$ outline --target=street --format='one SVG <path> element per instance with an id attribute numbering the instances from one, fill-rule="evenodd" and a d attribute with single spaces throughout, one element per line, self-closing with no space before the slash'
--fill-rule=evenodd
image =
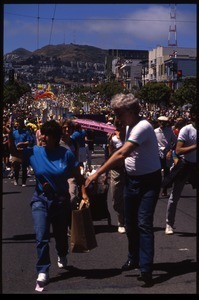
<path id="1" fill-rule="evenodd" d="M 144 288 L 142 283 L 137 280 L 139 274 L 139 270 L 135 270 L 126 272 L 121 272 L 121 267 L 127 259 L 127 239 L 125 234 L 121 234 L 117 232 L 117 221 L 116 214 L 113 210 L 111 200 L 108 198 L 108 206 L 111 216 L 112 225 L 109 226 L 106 219 L 98 221 L 94 221 L 95 232 L 98 246 L 94 249 L 87 253 L 69 253 L 68 258 L 68 268 L 60 270 L 57 266 L 57 259 L 53 235 L 50 244 L 51 265 L 50 272 L 50 281 L 41 294 L 155 294 L 194 294 L 198 293 L 196 282 L 197 275 L 196 250 L 196 190 L 193 190 L 190 184 L 186 184 L 179 202 L 176 215 L 175 234 L 167 237 L 164 232 L 165 228 L 165 217 L 168 198 L 159 198 L 154 217 L 155 243 L 155 253 L 153 279 L 154 285 L 149 288 Z M 2 294 L 38 294 L 39 292 L 35 290 L 37 276 L 35 267 L 36 259 L 36 251 L 35 238 L 31 215 L 30 200 L 34 190 L 34 175 L 28 178 L 26 187 L 14 186 L 13 180 L 6 177 L 3 178 L 2 225 Z M 103 152 L 102 147 L 98 146 L 92 158 L 94 166 L 103 162 Z"/>

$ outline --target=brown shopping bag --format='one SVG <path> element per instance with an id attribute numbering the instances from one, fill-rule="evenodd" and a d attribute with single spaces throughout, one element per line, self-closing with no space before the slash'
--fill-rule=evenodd
<path id="1" fill-rule="evenodd" d="M 91 214 L 89 205 L 90 205 L 88 201 L 81 200 L 80 205 L 78 210 L 73 210 L 72 213 L 71 235 L 71 252 L 81 253 L 90 251 L 92 249 L 96 247 L 97 247 L 97 243 Z"/>

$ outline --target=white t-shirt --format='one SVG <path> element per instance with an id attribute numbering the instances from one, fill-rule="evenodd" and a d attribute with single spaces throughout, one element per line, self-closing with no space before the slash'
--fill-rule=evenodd
<path id="1" fill-rule="evenodd" d="M 115 135 L 113 135 L 112 138 L 113 147 L 116 149 L 120 148 L 123 144 L 123 142 Z"/>
<path id="2" fill-rule="evenodd" d="M 162 158 L 171 148 L 172 150 L 172 146 L 175 146 L 177 139 L 177 138 L 174 133 L 171 127 L 166 127 L 162 128 L 158 127 L 159 128 L 154 129 L 154 131 L 156 135 L 158 143 L 159 151 L 161 155 L 162 153 Z"/>
<path id="3" fill-rule="evenodd" d="M 125 160 L 125 166 L 127 174 L 136 176 L 148 174 L 156 171 L 161 169 L 158 147 L 157 139 L 155 134 L 153 126 L 145 119 L 141 119 L 133 128 L 127 127 L 126 141 L 137 143 L 139 145 Z"/>
<path id="4" fill-rule="evenodd" d="M 192 124 L 185 125 L 187 126 L 182 127 L 178 135 L 178 141 L 180 141 L 184 142 L 184 146 L 187 147 L 193 145 L 197 143 L 197 132 L 196 128 L 194 128 Z M 193 162 L 194 164 L 197 160 L 196 150 L 187 153 L 179 156 L 186 158 L 184 159 L 188 161 L 189 162 Z"/>

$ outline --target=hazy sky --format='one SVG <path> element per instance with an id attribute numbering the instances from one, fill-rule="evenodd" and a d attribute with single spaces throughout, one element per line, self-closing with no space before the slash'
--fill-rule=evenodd
<path id="1" fill-rule="evenodd" d="M 4 36 L 3 40 L 4 46 L 4 54 L 8 53 L 19 48 L 23 48 L 32 51 L 47 45 L 68 44 L 72 43 L 82 45 L 88 45 L 98 47 L 104 49 L 121 49 L 144 50 L 151 50 L 155 48 L 159 45 L 167 47 L 168 45 L 169 27 L 174 25 L 176 21 L 177 47 L 196 48 L 197 45 L 196 34 L 197 22 L 196 24 L 197 8 L 197 4 L 177 4 L 176 6 L 167 4 L 4 4 Z M 176 12 L 175 18 L 171 18 L 171 15 Z M 171 33 L 171 39 L 174 40 L 174 33 Z"/>

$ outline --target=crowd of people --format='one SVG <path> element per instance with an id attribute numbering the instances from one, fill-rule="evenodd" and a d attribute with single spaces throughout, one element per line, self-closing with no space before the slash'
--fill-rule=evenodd
<path id="1" fill-rule="evenodd" d="M 109 195 L 118 219 L 118 233 L 126 234 L 128 241 L 127 260 L 121 268 L 125 272 L 139 267 L 141 273 L 138 279 L 145 282 L 146 286 L 152 286 L 152 277 L 154 254 L 154 240 L 153 221 L 155 209 L 159 197 L 169 197 L 165 223 L 165 235 L 174 234 L 174 226 L 177 204 L 185 184 L 189 179 L 194 189 L 197 186 L 195 182 L 197 167 L 196 155 L 197 143 L 196 108 L 193 106 L 187 110 L 176 108 L 150 108 L 136 99 L 133 94 L 118 94 L 113 97 L 109 107 L 103 111 L 108 122 L 115 126 L 115 131 L 111 134 L 107 134 L 106 151 L 103 165 L 92 173 L 92 153 L 94 149 L 94 132 L 83 127 L 72 118 L 56 118 L 52 115 L 48 115 L 45 121 L 40 118 L 35 118 L 29 111 L 19 110 L 4 110 L 3 123 L 3 161 L 4 169 L 10 171 L 10 177 L 14 179 L 14 185 L 19 185 L 19 172 L 22 171 L 22 187 L 25 187 L 29 168 L 33 171 L 36 181 L 35 191 L 31 201 L 31 206 L 36 239 L 37 258 L 36 269 L 38 274 L 37 281 L 38 285 L 46 285 L 49 279 L 50 257 L 49 245 L 50 233 L 50 224 L 52 224 L 55 238 L 58 259 L 57 263 L 59 268 L 67 267 L 68 243 L 68 235 L 70 235 L 71 217 L 71 210 L 77 208 L 80 198 L 88 199 L 86 189 L 103 174 L 109 174 Z M 173 178 L 165 185 L 161 184 L 169 177 Z M 183 161 L 183 167 L 175 168 Z M 172 192 L 167 194 L 170 187 Z"/>

